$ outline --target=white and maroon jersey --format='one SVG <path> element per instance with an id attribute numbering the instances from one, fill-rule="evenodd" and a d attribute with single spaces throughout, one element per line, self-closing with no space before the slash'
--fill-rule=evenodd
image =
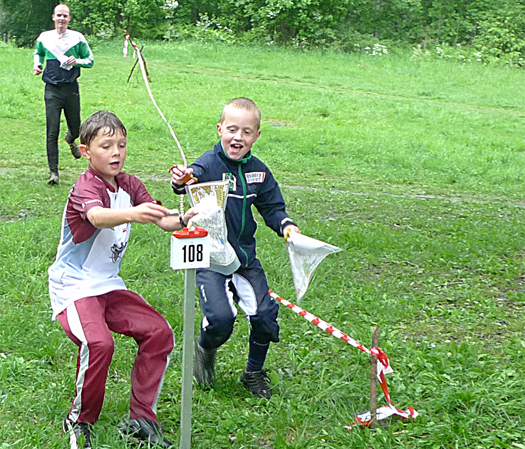
<path id="1" fill-rule="evenodd" d="M 125 209 L 147 202 L 155 202 L 141 181 L 134 176 L 123 173 L 118 174 L 116 178 L 118 189 L 116 190 L 90 167 L 87 171 L 81 175 L 71 190 L 64 210 L 60 240 L 55 261 L 48 271 L 49 277 L 49 290 L 53 314 L 52 320 L 77 299 L 104 294 L 114 290 L 127 289 L 119 274 L 121 262 L 128 243 L 131 225 L 127 223 L 112 228 L 96 229 L 87 218 L 87 212 L 94 207 L 101 207 L 115 209 Z"/>

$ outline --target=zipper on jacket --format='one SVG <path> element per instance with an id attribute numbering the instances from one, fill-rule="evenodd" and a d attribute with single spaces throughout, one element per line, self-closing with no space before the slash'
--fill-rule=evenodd
<path id="1" fill-rule="evenodd" d="M 244 231 L 245 225 L 246 199 L 246 185 L 244 177 L 242 170 L 242 164 L 239 164 L 238 174 L 241 181 L 243 192 L 242 215 L 241 229 L 237 238 L 239 241 L 239 248 L 244 254 L 246 258 L 246 262 L 245 266 L 248 266 L 249 259 L 247 254 L 241 246 L 240 242 L 240 238 Z"/>

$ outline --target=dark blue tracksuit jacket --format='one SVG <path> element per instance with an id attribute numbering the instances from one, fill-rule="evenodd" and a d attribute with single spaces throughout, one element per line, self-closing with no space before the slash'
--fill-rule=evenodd
<path id="1" fill-rule="evenodd" d="M 232 276 L 232 283 L 224 283 L 224 275 L 205 269 L 197 270 L 197 285 L 199 292 L 201 308 L 204 314 L 199 344 L 206 349 L 217 348 L 228 340 L 233 330 L 236 313 L 231 307 L 228 290 L 231 292 L 236 280 L 242 278 L 244 281 L 234 286 L 239 298 L 244 298 L 245 304 L 244 310 L 249 315 L 251 326 L 250 343 L 255 342 L 261 345 L 279 341 L 278 306 L 268 292 L 269 288 L 263 268 L 256 258 L 256 243 L 254 235 L 256 231 L 257 225 L 252 213 L 252 205 L 256 207 L 267 225 L 282 237 L 284 227 L 293 223 L 285 211 L 285 204 L 278 185 L 268 167 L 249 152 L 244 159 L 237 161 L 231 160 L 223 150 L 221 142 L 218 142 L 211 151 L 207 151 L 192 164 L 193 174 L 201 182 L 229 180 L 230 186 L 225 213 L 229 241 L 236 253 L 241 265 Z M 177 194 L 184 193 L 184 186 L 171 185 Z M 251 304 L 251 314 L 245 308 L 247 304 Z"/>
<path id="2" fill-rule="evenodd" d="M 201 182 L 217 181 L 226 179 L 230 180 L 230 191 L 228 195 L 225 217 L 228 231 L 228 240 L 236 252 L 242 267 L 247 267 L 256 259 L 256 242 L 254 236 L 257 228 L 257 224 L 252 213 L 252 204 L 256 208 L 263 218 L 266 225 L 275 231 L 279 236 L 283 236 L 283 228 L 290 224 L 294 224 L 285 211 L 285 203 L 278 184 L 267 166 L 250 152 L 242 160 L 236 161 L 229 158 L 222 148 L 222 144 L 219 140 L 212 150 L 206 152 L 202 155 L 191 165 L 195 177 Z M 173 190 L 179 194 L 184 193 L 184 186 L 173 185 Z"/>

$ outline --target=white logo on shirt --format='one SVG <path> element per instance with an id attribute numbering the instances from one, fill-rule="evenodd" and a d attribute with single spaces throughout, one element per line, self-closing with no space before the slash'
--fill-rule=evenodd
<path id="1" fill-rule="evenodd" d="M 85 209 L 88 204 L 96 202 L 97 203 L 103 204 L 101 200 L 99 199 L 94 199 L 90 200 L 86 202 L 82 203 L 82 208 Z"/>
<path id="2" fill-rule="evenodd" d="M 246 177 L 247 184 L 262 183 L 264 182 L 266 175 L 267 174 L 263 171 L 264 172 L 250 172 L 245 174 L 245 179 Z"/>

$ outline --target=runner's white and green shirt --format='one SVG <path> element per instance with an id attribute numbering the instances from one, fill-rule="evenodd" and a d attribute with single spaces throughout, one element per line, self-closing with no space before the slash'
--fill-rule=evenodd
<path id="1" fill-rule="evenodd" d="M 41 33 L 38 37 L 34 54 L 34 64 L 42 63 L 46 63 L 42 79 L 45 83 L 56 84 L 70 83 L 75 81 L 80 75 L 80 68 L 89 68 L 93 66 L 94 62 L 93 54 L 85 38 L 82 33 L 68 29 L 63 33 L 59 35 L 55 29 Z M 74 56 L 77 60 L 77 66 L 70 66 L 65 63 L 69 56 Z"/>

